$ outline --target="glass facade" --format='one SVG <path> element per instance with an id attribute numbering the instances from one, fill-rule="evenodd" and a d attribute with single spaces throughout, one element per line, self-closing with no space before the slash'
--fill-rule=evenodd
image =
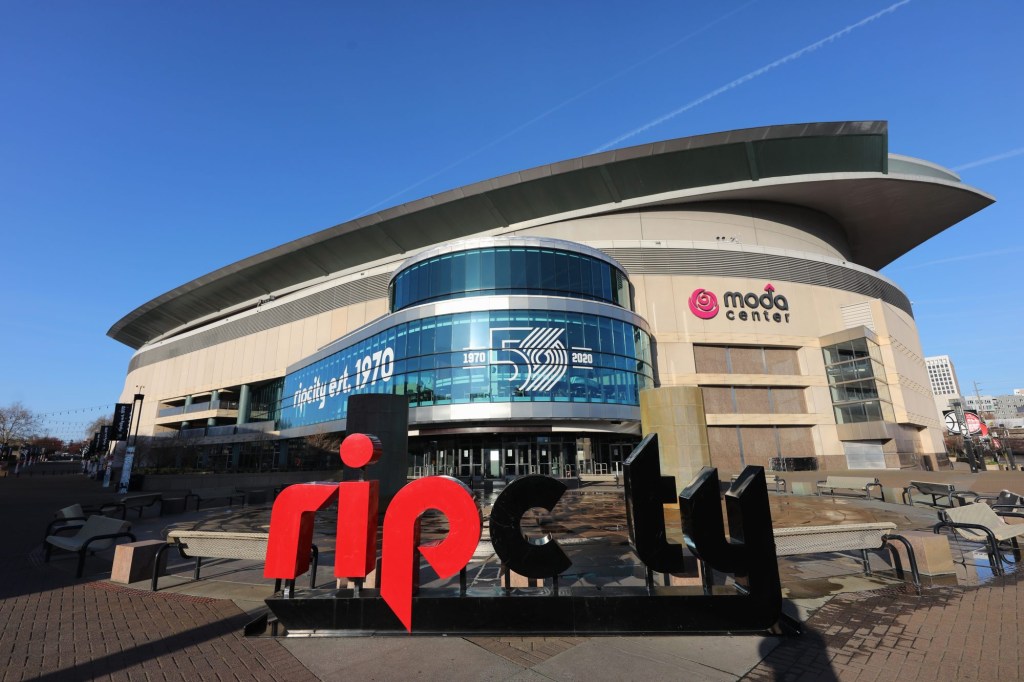
<path id="1" fill-rule="evenodd" d="M 837 424 L 877 421 L 896 422 L 877 343 L 865 338 L 859 338 L 822 348 L 827 376 Z"/>
<path id="2" fill-rule="evenodd" d="M 519 246 L 496 246 L 442 254 L 416 263 L 398 273 L 389 286 L 389 304 L 392 312 L 424 303 L 447 299 L 492 295 L 533 295 L 560 296 L 611 303 L 631 310 L 628 281 L 625 274 L 606 261 L 584 254 L 548 248 Z"/>
<path id="3" fill-rule="evenodd" d="M 253 388 L 249 406 L 249 411 L 244 421 L 249 422 L 272 421 L 278 418 L 284 379 L 282 378 Z"/>
<path id="4" fill-rule="evenodd" d="M 639 390 L 653 385 L 650 340 L 645 332 L 632 324 L 593 314 L 539 310 L 492 310 L 441 315 L 399 324 L 289 374 L 285 379 L 281 415 L 281 429 L 347 418 L 347 396 L 362 393 L 386 393 L 407 396 L 411 408 L 474 403 L 535 402 L 564 402 L 639 405 Z"/>

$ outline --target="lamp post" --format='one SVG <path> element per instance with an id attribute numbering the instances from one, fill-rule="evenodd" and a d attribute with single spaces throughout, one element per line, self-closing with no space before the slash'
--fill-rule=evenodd
<path id="1" fill-rule="evenodd" d="M 1002 441 L 1003 450 L 1006 457 L 1009 470 L 1016 471 L 1018 468 L 1016 463 L 1014 454 L 1010 446 L 1009 441 L 1010 436 L 1009 432 L 1009 428 L 1004 426 L 1003 428 Z"/>
<path id="2" fill-rule="evenodd" d="M 974 449 L 962 403 L 960 399 L 951 399 L 950 402 L 957 420 L 959 430 L 964 439 L 965 453 L 967 458 L 971 473 L 977 473 L 979 470 L 979 459 Z M 985 467 L 982 461 L 981 468 Z"/>

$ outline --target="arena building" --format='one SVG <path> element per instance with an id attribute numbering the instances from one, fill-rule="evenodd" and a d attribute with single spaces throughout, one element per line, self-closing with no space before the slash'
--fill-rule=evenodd
<path id="1" fill-rule="evenodd" d="M 659 433 L 664 469 L 683 483 L 705 463 L 736 472 L 744 463 L 786 469 L 935 467 L 945 458 L 942 434 L 910 302 L 898 285 L 876 271 L 914 247 L 992 203 L 993 197 L 962 183 L 955 173 L 928 162 L 889 153 L 886 122 L 840 122 L 763 127 L 664 141 L 572 159 L 459 188 L 323 230 L 212 272 L 145 303 L 112 326 L 108 336 L 137 349 L 129 365 L 122 401 L 145 386 L 140 433 L 160 442 L 186 443 L 192 460 L 175 464 L 214 469 L 286 468 L 318 465 L 311 443 L 345 432 L 347 396 L 359 393 L 391 393 L 409 397 L 410 472 L 501 478 L 532 472 L 561 475 L 615 470 L 644 433 Z"/>

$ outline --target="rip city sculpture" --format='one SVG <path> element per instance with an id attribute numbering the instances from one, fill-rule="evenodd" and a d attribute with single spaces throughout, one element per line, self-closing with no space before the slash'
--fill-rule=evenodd
<path id="1" fill-rule="evenodd" d="M 730 537 L 726 538 L 716 469 L 704 468 L 676 499 L 674 478 L 661 475 L 656 434 L 643 439 L 624 464 L 625 497 L 630 543 L 647 570 L 644 587 L 559 587 L 558 576 L 573 563 L 554 538 L 526 539 L 521 528 L 522 516 L 531 508 L 553 509 L 567 487 L 556 479 L 535 474 L 511 481 L 493 503 L 489 527 L 493 548 L 506 570 L 531 578 L 550 578 L 552 587 L 533 591 L 492 588 L 471 591 L 466 584 L 466 569 L 481 538 L 481 515 L 470 489 L 453 477 L 435 476 L 414 480 L 399 490 L 385 513 L 380 556 L 380 590 L 364 589 L 362 582 L 376 566 L 378 499 L 376 482 L 364 480 L 292 485 L 279 494 L 272 511 L 265 577 L 286 580 L 285 590 L 266 601 L 287 631 L 324 634 L 437 633 L 490 633 L 581 634 L 719 632 L 766 632 L 778 626 L 781 610 L 781 593 L 764 469 L 748 466 L 725 495 Z M 293 581 L 307 569 L 315 513 L 336 502 L 338 510 L 335 576 L 352 580 L 354 588 L 296 591 Z M 343 463 L 360 471 L 380 458 L 381 446 L 375 437 L 355 433 L 347 437 L 339 448 Z M 432 508 L 447 516 L 449 532 L 440 542 L 420 543 L 421 516 Z M 662 505 L 679 499 L 683 536 L 691 557 L 667 539 Z M 420 556 L 444 579 L 460 573 L 459 589 L 418 590 Z M 656 586 L 652 573 L 693 575 L 698 564 L 702 574 L 702 587 Z M 733 574 L 735 586 L 714 585 L 713 571 Z"/>

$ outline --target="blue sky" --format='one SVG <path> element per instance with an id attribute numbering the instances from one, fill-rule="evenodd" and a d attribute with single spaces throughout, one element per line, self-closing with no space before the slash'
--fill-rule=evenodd
<path id="1" fill-rule="evenodd" d="M 1019 274 L 1024 170 L 1023 3 L 1007 0 L 809 1 L 736 0 L 621 3 L 587 1 L 391 3 L 151 2 L 92 1 L 0 4 L 0 228 L 7 313 L 0 346 L 0 406 L 17 400 L 45 415 L 54 436 L 81 437 L 83 424 L 113 410 L 133 351 L 105 336 L 108 327 L 140 304 L 211 270 L 353 217 L 483 179 L 616 146 L 752 126 L 811 121 L 885 119 L 890 123 L 890 150 L 959 169 L 965 182 L 995 195 L 998 203 L 928 242 L 883 270 L 907 292 L 914 305 L 925 354 L 951 354 L 965 389 L 994 395 L 1024 386 Z"/>

